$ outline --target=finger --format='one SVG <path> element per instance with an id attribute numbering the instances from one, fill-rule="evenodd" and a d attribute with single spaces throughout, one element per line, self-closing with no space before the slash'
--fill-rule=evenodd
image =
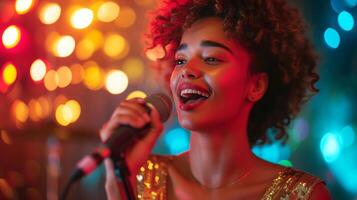
<path id="1" fill-rule="evenodd" d="M 116 117 L 120 115 L 129 115 L 134 116 L 140 118 L 147 123 L 150 122 L 150 118 L 148 114 L 149 113 L 143 112 L 138 112 L 137 110 L 133 110 L 132 108 L 124 106 L 121 106 L 116 109 L 111 117 L 111 119 Z"/>
<path id="2" fill-rule="evenodd" d="M 148 114 L 147 108 L 146 110 L 145 107 L 145 101 L 144 104 L 138 102 L 138 99 L 134 99 L 127 101 L 123 101 L 121 102 L 119 107 L 124 107 L 128 109 L 130 109 L 137 112 L 138 114 L 143 115 L 144 115 L 145 118 L 149 120 L 150 118 Z"/>
<path id="3" fill-rule="evenodd" d="M 110 200 L 118 199 L 120 195 L 119 193 L 118 186 L 116 180 L 116 175 L 115 177 L 113 162 L 109 159 L 108 158 L 104 160 L 104 161 L 106 172 L 106 178 L 105 187 L 108 198 Z"/>

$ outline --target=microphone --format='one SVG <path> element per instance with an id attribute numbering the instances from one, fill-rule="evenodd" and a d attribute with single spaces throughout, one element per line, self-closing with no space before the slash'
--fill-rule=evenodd
<path id="1" fill-rule="evenodd" d="M 85 157 L 78 162 L 76 169 L 70 178 L 70 182 L 74 182 L 79 179 L 89 174 L 93 171 L 102 163 L 105 158 L 119 158 L 124 151 L 136 141 L 146 135 L 150 128 L 150 123 L 140 129 L 131 127 L 130 125 L 122 125 L 114 131 L 112 135 L 91 154 Z M 150 108 L 151 106 L 155 107 L 158 111 L 160 116 L 160 121 L 165 122 L 169 118 L 172 107 L 171 99 L 164 94 L 159 93 L 150 96 L 146 98 L 147 105 L 144 106 L 145 109 L 149 114 L 151 110 Z"/>

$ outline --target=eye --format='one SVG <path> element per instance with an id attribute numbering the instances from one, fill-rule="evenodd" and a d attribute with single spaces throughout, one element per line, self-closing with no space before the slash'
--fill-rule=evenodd
<path id="1" fill-rule="evenodd" d="M 222 62 L 222 60 L 212 57 L 206 57 L 208 58 L 203 58 L 203 61 L 208 64 L 213 65 L 220 64 L 218 63 Z"/>
<path id="2" fill-rule="evenodd" d="M 175 59 L 175 66 L 181 66 L 185 64 L 186 62 L 186 60 L 182 59 Z"/>

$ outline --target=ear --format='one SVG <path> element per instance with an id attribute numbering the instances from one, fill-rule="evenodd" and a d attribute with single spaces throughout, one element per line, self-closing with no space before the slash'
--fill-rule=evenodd
<path id="1" fill-rule="evenodd" d="M 264 95 L 268 87 L 269 81 L 268 75 L 265 73 L 258 73 L 253 75 L 252 74 L 251 78 L 248 92 L 246 97 L 249 102 L 256 102 L 260 100 Z"/>

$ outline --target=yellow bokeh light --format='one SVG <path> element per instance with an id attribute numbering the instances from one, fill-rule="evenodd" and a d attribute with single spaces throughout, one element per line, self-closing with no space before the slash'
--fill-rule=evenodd
<path id="1" fill-rule="evenodd" d="M 23 123 L 27 121 L 29 114 L 29 110 L 27 106 L 23 101 L 19 100 L 15 100 L 13 104 L 12 105 L 12 112 L 16 120 L 17 121 Z"/>
<path id="2" fill-rule="evenodd" d="M 83 29 L 87 27 L 92 23 L 93 19 L 93 11 L 87 8 L 82 8 L 77 10 L 73 13 L 73 14 L 71 18 L 71 24 L 74 28 L 79 29 Z"/>
<path id="3" fill-rule="evenodd" d="M 118 27 L 123 28 L 127 28 L 131 26 L 135 23 L 136 18 L 136 14 L 134 10 L 132 8 L 128 7 L 122 7 L 121 9 L 118 17 L 116 21 L 115 19 L 115 23 Z"/>
<path id="4" fill-rule="evenodd" d="M 31 99 L 29 102 L 28 106 L 29 108 L 29 116 L 31 120 L 35 121 L 35 122 L 40 120 L 43 115 L 42 112 L 42 107 L 39 101 L 35 100 L 36 99 Z"/>
<path id="5" fill-rule="evenodd" d="M 147 96 L 145 92 L 138 90 L 131 92 L 127 97 L 126 99 L 129 100 L 129 99 L 138 98 L 146 98 Z"/>
<path id="6" fill-rule="evenodd" d="M 106 79 L 106 90 L 112 94 L 119 94 L 123 92 L 127 89 L 128 85 L 128 78 L 126 74 L 122 71 L 118 70 L 113 70 L 109 72 L 108 73 Z"/>
<path id="7" fill-rule="evenodd" d="M 89 39 L 85 38 L 86 39 L 81 40 L 78 44 L 75 51 L 77 58 L 81 60 L 85 60 L 91 57 L 95 50 L 95 45 L 93 41 Z"/>
<path id="8" fill-rule="evenodd" d="M 123 64 L 122 69 L 128 76 L 130 80 L 134 82 L 138 82 L 141 81 L 144 73 L 144 64 L 141 59 L 132 57 L 133 58 L 128 58 Z"/>
<path id="9" fill-rule="evenodd" d="M 104 41 L 104 38 L 102 33 L 98 30 L 92 30 L 90 31 L 86 34 L 84 38 L 90 40 L 91 40 L 95 47 L 95 50 L 102 46 Z"/>
<path id="10" fill-rule="evenodd" d="M 56 44 L 60 38 L 61 37 L 59 33 L 55 32 L 50 32 L 52 33 L 47 34 L 45 41 L 45 46 L 47 51 L 52 53 L 55 54 L 56 50 Z"/>
<path id="11" fill-rule="evenodd" d="M 9 63 L 5 65 L 3 72 L 3 79 L 5 83 L 5 84 L 10 85 L 14 83 L 17 77 L 17 70 L 15 66 L 11 63 Z"/>
<path id="12" fill-rule="evenodd" d="M 36 59 L 32 64 L 30 68 L 30 75 L 31 77 L 35 82 L 40 81 L 45 77 L 47 69 L 46 64 L 40 59 Z"/>
<path id="13" fill-rule="evenodd" d="M 89 89 L 94 90 L 98 90 L 102 88 L 104 84 L 104 74 L 100 67 L 94 62 L 90 61 L 85 63 L 84 64 L 84 72 L 85 70 L 84 77 L 84 83 Z"/>
<path id="14" fill-rule="evenodd" d="M 54 70 L 49 70 L 46 74 L 44 79 L 44 83 L 45 87 L 48 91 L 53 91 L 58 87 L 59 79 L 57 72 Z"/>
<path id="15" fill-rule="evenodd" d="M 75 41 L 73 37 L 68 35 L 67 35 L 59 38 L 59 39 L 55 44 L 55 53 L 54 51 L 55 56 L 60 57 L 67 57 L 72 54 L 75 48 Z"/>
<path id="16" fill-rule="evenodd" d="M 165 51 L 163 47 L 159 45 L 155 47 L 146 51 L 145 53 L 146 53 L 147 58 L 153 61 L 158 61 L 156 60 L 160 59 L 164 58 L 165 54 Z"/>
<path id="17" fill-rule="evenodd" d="M 103 48 L 104 53 L 109 56 L 114 58 L 118 57 L 125 52 L 125 49 L 127 45 L 128 45 L 126 40 L 125 39 L 125 38 L 118 34 L 109 34 L 106 38 Z"/>
<path id="18" fill-rule="evenodd" d="M 43 119 L 47 118 L 50 115 L 51 111 L 51 103 L 49 99 L 43 96 L 39 98 L 38 99 L 39 104 L 40 102 L 41 108 L 41 112 L 42 110 L 40 118 Z"/>
<path id="19" fill-rule="evenodd" d="M 77 84 L 81 82 L 83 80 L 84 76 L 84 71 L 83 67 L 79 64 L 74 64 L 70 66 L 70 67 L 72 74 L 72 84 Z"/>
<path id="20" fill-rule="evenodd" d="M 118 16 L 120 11 L 120 7 L 114 2 L 110 1 L 102 4 L 99 8 L 97 12 L 97 17 L 99 21 L 106 22 L 111 22 L 115 20 Z"/>
<path id="21" fill-rule="evenodd" d="M 71 112 L 71 108 L 65 105 L 62 104 L 58 106 L 56 110 L 55 115 L 56 120 L 60 125 L 65 126 L 66 126 L 70 124 L 73 117 L 72 110 Z"/>
<path id="22" fill-rule="evenodd" d="M 66 66 L 64 66 L 60 67 L 57 71 L 58 79 L 59 80 L 58 83 L 58 87 L 62 88 L 66 87 L 71 83 L 72 79 L 72 73 L 70 69 Z"/>
<path id="23" fill-rule="evenodd" d="M 52 24 L 56 22 L 59 18 L 61 14 L 61 8 L 58 4 L 54 3 L 45 3 L 40 9 L 39 14 L 39 18 L 42 23 L 47 24 Z"/>
<path id="24" fill-rule="evenodd" d="M 71 109 L 72 115 L 71 123 L 75 122 L 76 121 L 77 121 L 80 116 L 81 112 L 81 108 L 79 103 L 75 100 L 72 100 L 68 101 L 65 105 Z"/>
<path id="25" fill-rule="evenodd" d="M 34 0 L 16 0 L 15 7 L 16 12 L 21 15 L 24 14 L 26 14 L 32 7 L 34 2 L 32 1 Z"/>
<path id="26" fill-rule="evenodd" d="M 17 26 L 13 25 L 12 25 L 5 29 L 2 36 L 2 41 L 5 47 L 5 48 L 9 49 L 15 47 L 19 42 L 21 38 L 21 34 L 20 30 Z"/>

